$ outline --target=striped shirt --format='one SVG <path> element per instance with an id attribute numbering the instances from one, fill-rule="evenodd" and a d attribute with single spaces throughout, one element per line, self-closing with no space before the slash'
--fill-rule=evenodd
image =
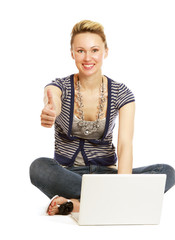
<path id="1" fill-rule="evenodd" d="M 56 119 L 55 124 L 55 152 L 54 157 L 57 162 L 61 165 L 66 166 L 72 166 L 80 150 L 86 166 L 92 164 L 106 166 L 114 165 L 117 161 L 117 157 L 113 143 L 112 144 L 113 131 L 118 113 L 119 109 L 126 104 L 135 101 L 134 95 L 123 83 L 119 83 L 107 77 L 108 83 L 108 95 L 107 112 L 105 128 L 103 135 L 100 139 L 85 139 L 72 135 L 72 128 L 74 112 L 74 74 L 64 78 L 58 78 L 53 81 L 46 86 L 51 85 L 56 86 L 60 88 L 62 92 L 62 107 L 61 112 Z"/>

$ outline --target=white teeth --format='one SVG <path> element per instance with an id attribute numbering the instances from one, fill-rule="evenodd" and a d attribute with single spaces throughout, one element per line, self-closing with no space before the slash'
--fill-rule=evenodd
<path id="1" fill-rule="evenodd" d="M 83 65 L 86 67 L 92 67 L 94 65 Z"/>

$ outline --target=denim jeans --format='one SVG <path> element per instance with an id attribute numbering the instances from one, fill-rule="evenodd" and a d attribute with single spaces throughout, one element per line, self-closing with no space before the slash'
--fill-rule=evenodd
<path id="1" fill-rule="evenodd" d="M 30 169 L 30 177 L 32 184 L 38 188 L 46 195 L 51 199 L 53 196 L 58 195 L 69 199 L 72 198 L 76 199 L 80 199 L 81 190 L 82 174 L 117 174 L 117 169 L 111 168 L 104 166 L 95 165 L 74 167 L 63 167 L 58 164 L 58 162 L 53 159 L 49 158 L 38 158 L 31 164 Z M 132 172 L 134 174 L 166 174 L 167 178 L 165 188 L 166 193 L 171 187 L 175 185 L 175 170 L 170 166 L 166 164 L 154 164 L 156 165 L 145 166 L 147 167 L 134 168 Z"/>

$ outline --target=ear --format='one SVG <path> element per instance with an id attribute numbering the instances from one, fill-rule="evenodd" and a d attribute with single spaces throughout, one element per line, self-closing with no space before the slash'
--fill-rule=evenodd
<path id="1" fill-rule="evenodd" d="M 110 49 L 106 48 L 105 50 L 104 59 L 107 58 L 108 54 L 108 50 Z"/>
<path id="2" fill-rule="evenodd" d="M 71 55 L 73 59 L 75 59 L 73 50 L 71 48 Z"/>

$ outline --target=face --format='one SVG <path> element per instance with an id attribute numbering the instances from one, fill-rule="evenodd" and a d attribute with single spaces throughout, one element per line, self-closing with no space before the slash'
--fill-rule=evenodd
<path id="1" fill-rule="evenodd" d="M 87 33 L 81 33 L 76 35 L 73 42 L 71 52 L 71 54 L 79 71 L 79 73 L 86 76 L 90 76 L 94 74 L 101 74 L 101 68 L 103 61 L 103 59 L 107 57 L 108 49 L 105 49 L 104 43 L 101 38 L 98 34 L 86 32 Z"/>

